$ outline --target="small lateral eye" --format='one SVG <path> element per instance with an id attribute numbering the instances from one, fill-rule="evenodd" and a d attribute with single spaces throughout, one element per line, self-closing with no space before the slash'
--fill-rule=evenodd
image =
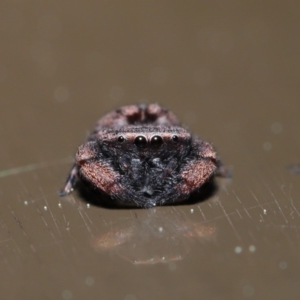
<path id="1" fill-rule="evenodd" d="M 147 145 L 147 141 L 145 137 L 143 136 L 137 136 L 135 139 L 134 143 L 137 147 L 142 148 L 146 146 Z"/>
<path id="2" fill-rule="evenodd" d="M 173 135 L 172 138 L 172 139 L 174 142 L 178 142 L 179 139 L 177 135 Z"/>
<path id="3" fill-rule="evenodd" d="M 155 146 L 156 147 L 160 146 L 163 142 L 163 140 L 161 136 L 157 135 L 156 135 L 152 137 L 151 140 L 151 145 Z"/>
<path id="4" fill-rule="evenodd" d="M 125 139 L 123 136 L 119 136 L 118 138 L 118 142 L 122 143 L 123 141 L 124 143 Z"/>

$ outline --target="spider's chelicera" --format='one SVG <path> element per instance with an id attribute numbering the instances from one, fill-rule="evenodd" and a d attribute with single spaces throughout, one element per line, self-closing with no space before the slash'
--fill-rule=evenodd
<path id="1" fill-rule="evenodd" d="M 100 119 L 86 142 L 79 147 L 75 158 L 75 162 L 64 187 L 61 192 L 62 196 L 69 194 L 76 187 L 79 182 L 85 184 L 98 193 L 100 202 L 102 193 L 108 195 L 112 205 L 147 207 L 182 202 L 211 178 L 220 170 L 221 164 L 212 146 L 208 143 L 191 134 L 181 126 L 174 114 L 155 103 L 147 105 L 137 105 L 125 106 L 109 113 Z"/>

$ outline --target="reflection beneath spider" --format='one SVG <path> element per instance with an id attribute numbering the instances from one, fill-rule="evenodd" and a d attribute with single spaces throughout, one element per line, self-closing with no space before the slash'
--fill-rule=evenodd
<path id="1" fill-rule="evenodd" d="M 124 219 L 118 221 L 114 224 L 110 224 L 109 229 L 91 240 L 91 244 L 94 249 L 101 252 L 110 251 L 134 264 L 147 265 L 161 263 L 168 263 L 181 260 L 189 253 L 192 243 L 199 239 L 204 240 L 209 240 L 214 234 L 216 230 L 215 225 L 209 225 L 189 220 L 183 211 L 174 207 L 167 207 L 163 208 L 154 208 L 147 210 L 132 211 L 132 218 Z"/>

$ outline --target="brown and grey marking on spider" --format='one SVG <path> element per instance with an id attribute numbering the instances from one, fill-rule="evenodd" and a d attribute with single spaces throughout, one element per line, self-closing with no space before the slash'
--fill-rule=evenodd
<path id="1" fill-rule="evenodd" d="M 99 194 L 99 202 L 102 194 L 110 197 L 110 201 L 115 205 L 149 207 L 186 201 L 192 193 L 198 190 L 215 175 L 224 175 L 224 169 L 215 151 L 211 145 L 195 136 L 182 127 L 174 114 L 157 104 L 135 105 L 125 106 L 109 113 L 99 120 L 88 138 L 87 142 L 80 146 L 75 157 L 75 161 L 65 185 L 61 192 L 62 196 L 69 194 L 76 187 L 78 182 L 86 184 Z"/>

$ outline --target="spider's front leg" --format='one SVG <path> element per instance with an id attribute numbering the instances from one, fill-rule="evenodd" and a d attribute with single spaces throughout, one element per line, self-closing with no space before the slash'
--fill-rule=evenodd
<path id="1" fill-rule="evenodd" d="M 74 190 L 76 183 L 78 179 L 78 169 L 76 165 L 77 164 L 74 164 L 69 174 L 64 187 L 63 187 L 59 193 L 59 196 L 65 196 L 69 194 Z"/>
<path id="2" fill-rule="evenodd" d="M 206 142 L 202 141 L 197 138 L 193 138 L 192 143 L 192 148 L 190 154 L 186 158 L 185 164 L 181 170 L 181 176 L 182 180 L 178 187 L 179 193 L 187 196 L 199 188 L 212 177 L 214 176 L 217 169 L 219 163 L 216 152 L 210 144 Z"/>
<path id="3" fill-rule="evenodd" d="M 218 160 L 216 165 L 217 167 L 217 168 L 215 172 L 215 176 L 221 177 L 224 178 L 232 178 L 232 172 L 229 167 L 225 165 L 219 160 Z"/>
<path id="4" fill-rule="evenodd" d="M 66 183 L 60 194 L 62 196 L 66 195 L 73 191 L 78 180 L 84 180 L 88 182 L 92 185 L 94 190 L 100 191 L 112 196 L 118 195 L 122 192 L 122 188 L 119 183 L 120 174 L 115 171 L 112 166 L 102 153 L 99 147 L 99 143 L 96 141 L 90 141 L 80 146 L 76 154 L 75 163 L 69 175 Z"/>

